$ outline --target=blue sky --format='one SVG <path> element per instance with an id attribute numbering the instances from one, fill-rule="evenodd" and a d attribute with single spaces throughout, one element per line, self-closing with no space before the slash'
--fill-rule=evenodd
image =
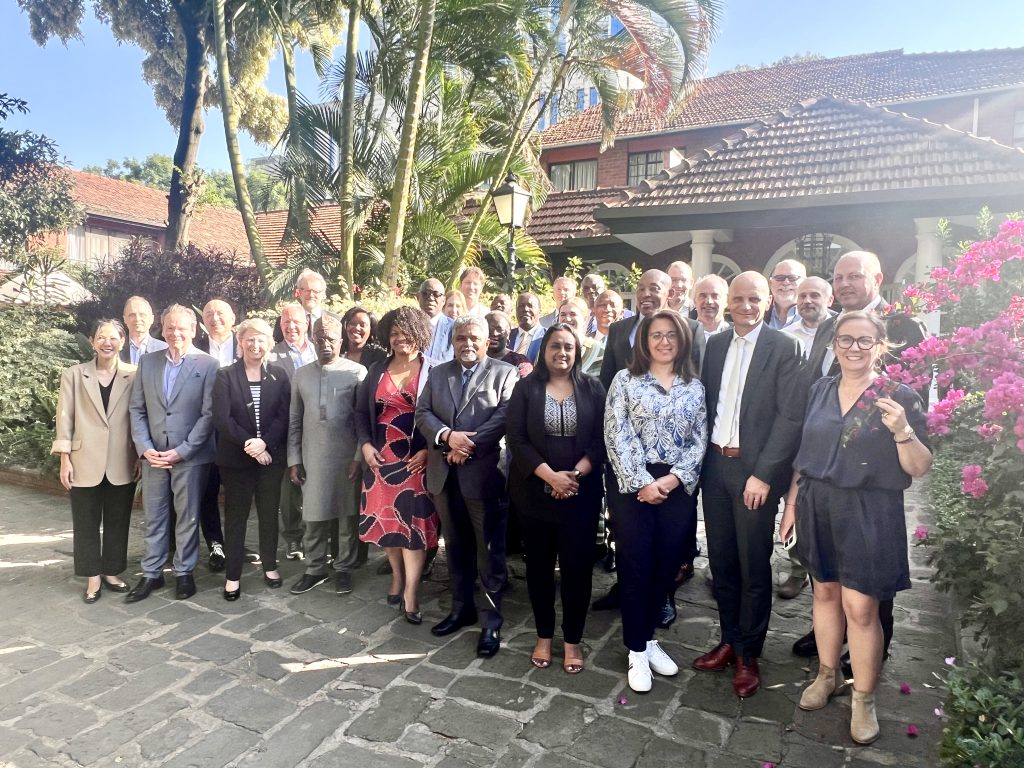
<path id="1" fill-rule="evenodd" d="M 118 45 L 107 28 L 88 14 L 81 40 L 69 42 L 66 48 L 57 40 L 40 49 L 30 38 L 28 21 L 13 0 L 0 0 L 0 72 L 4 73 L 0 91 L 29 101 L 30 115 L 10 119 L 6 126 L 35 130 L 53 138 L 74 167 L 104 163 L 108 158 L 143 157 L 151 153 L 173 154 L 176 134 L 152 99 L 152 93 L 141 77 L 142 52 L 130 45 Z M 951 0 L 862 0 L 853 3 L 830 0 L 726 0 L 723 22 L 709 58 L 710 74 L 741 64 L 760 65 L 791 54 L 809 52 L 833 56 L 901 48 L 908 52 L 923 52 L 1024 46 L 1024 0 L 986 0 L 975 5 Z M 227 170 L 222 120 L 218 111 L 209 111 L 199 158 L 202 167 Z M 317 83 L 307 56 L 299 62 L 301 87 L 310 95 L 316 94 Z M 268 153 L 243 135 L 242 150 L 247 157 Z M 282 92 L 279 59 L 271 63 L 271 88 Z"/>

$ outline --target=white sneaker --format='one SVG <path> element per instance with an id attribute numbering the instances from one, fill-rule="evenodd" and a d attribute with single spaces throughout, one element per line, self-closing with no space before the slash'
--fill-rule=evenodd
<path id="1" fill-rule="evenodd" d="M 628 667 L 627 678 L 629 686 L 634 692 L 641 693 L 645 693 L 650 691 L 652 687 L 652 678 L 650 665 L 648 659 L 648 654 L 645 652 L 639 652 L 629 651 L 628 656 Z"/>
<path id="2" fill-rule="evenodd" d="M 672 676 L 678 673 L 679 669 L 677 665 L 661 647 L 659 643 L 655 640 L 651 640 L 647 642 L 646 656 L 648 660 L 650 669 L 657 674 L 665 676 Z"/>

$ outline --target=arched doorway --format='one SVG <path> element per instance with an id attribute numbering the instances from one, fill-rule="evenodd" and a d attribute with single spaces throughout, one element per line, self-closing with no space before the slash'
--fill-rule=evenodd
<path id="1" fill-rule="evenodd" d="M 808 276 L 816 275 L 831 281 L 835 264 L 842 255 L 853 250 L 862 250 L 858 244 L 846 237 L 830 233 L 812 232 L 791 240 L 778 249 L 765 265 L 763 273 L 766 277 L 770 276 L 777 263 L 786 259 L 794 259 L 806 265 Z"/>

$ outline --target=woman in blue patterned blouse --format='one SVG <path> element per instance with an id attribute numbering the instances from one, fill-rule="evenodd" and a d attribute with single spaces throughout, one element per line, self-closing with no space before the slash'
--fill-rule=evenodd
<path id="1" fill-rule="evenodd" d="M 609 390 L 604 426 L 607 453 L 619 487 L 607 491 L 621 494 L 621 512 L 615 520 L 619 561 L 618 578 L 621 594 L 623 638 L 628 650 L 628 684 L 633 691 L 644 693 L 652 688 L 652 671 L 662 675 L 675 675 L 679 668 L 653 637 L 658 613 L 678 568 L 686 531 L 696 517 L 696 490 L 707 439 L 707 422 L 703 387 L 697 376 L 691 354 L 693 334 L 675 311 L 662 310 L 643 320 L 637 331 L 630 366 L 616 375 Z"/>

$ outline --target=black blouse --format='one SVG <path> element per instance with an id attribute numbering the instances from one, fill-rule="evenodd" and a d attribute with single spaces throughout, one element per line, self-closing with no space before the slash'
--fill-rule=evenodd
<path id="1" fill-rule="evenodd" d="M 925 416 L 920 398 L 910 387 L 882 378 L 866 390 L 845 416 L 841 413 L 838 391 L 839 376 L 820 378 L 811 388 L 808 398 L 800 448 L 793 466 L 804 476 L 826 481 L 839 488 L 868 488 L 888 490 L 904 490 L 910 486 L 912 479 L 900 466 L 896 444 L 892 432 L 882 423 L 880 410 L 874 406 L 875 400 L 885 392 L 905 409 L 908 423 L 916 432 L 917 438 L 928 447 Z"/>

